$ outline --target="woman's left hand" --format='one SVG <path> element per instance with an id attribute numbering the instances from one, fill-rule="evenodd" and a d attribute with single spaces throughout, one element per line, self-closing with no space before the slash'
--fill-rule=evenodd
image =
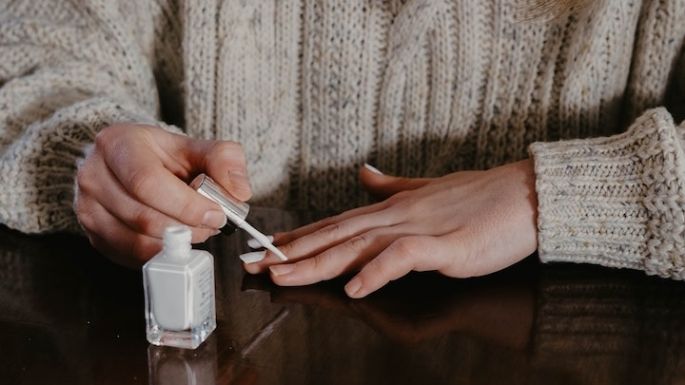
<path id="1" fill-rule="evenodd" d="M 366 189 L 376 196 L 389 198 L 379 203 L 351 210 L 289 232 L 275 235 L 275 244 L 290 258 L 285 264 L 269 252 L 262 262 L 244 265 L 249 273 L 259 273 L 269 268 L 274 283 L 285 286 L 304 285 L 330 279 L 350 271 L 360 271 L 344 288 L 350 297 L 361 298 L 412 271 L 437 271 L 447 276 L 461 278 L 484 275 L 506 268 L 533 253 L 537 249 L 536 228 L 537 202 L 534 185 L 535 181 L 532 160 L 525 160 L 484 171 L 457 172 L 440 178 L 426 179 L 398 178 L 377 173 L 368 168 L 361 168 L 360 178 Z"/>

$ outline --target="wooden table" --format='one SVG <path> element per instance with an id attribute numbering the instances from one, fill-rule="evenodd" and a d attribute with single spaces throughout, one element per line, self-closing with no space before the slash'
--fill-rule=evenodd
<path id="1" fill-rule="evenodd" d="M 122 269 L 99 255 L 82 238 L 66 235 L 28 236 L 5 229 L 0 230 L 0 383 L 23 384 L 442 384 L 682 384 L 685 380 L 685 284 L 629 272 L 577 265 L 541 266 L 533 257 L 504 272 L 483 278 L 466 280 L 448 279 L 432 273 L 412 274 L 363 300 L 349 300 L 343 293 L 345 278 L 310 287 L 284 288 L 274 286 L 267 276 L 248 276 L 242 271 L 237 255 L 246 251 L 244 234 L 215 237 L 204 246 L 216 257 L 218 328 L 209 340 L 196 351 L 154 347 L 145 342 L 141 272 Z M 250 220 L 267 232 L 291 228 L 312 219 L 310 214 L 255 208 Z"/>

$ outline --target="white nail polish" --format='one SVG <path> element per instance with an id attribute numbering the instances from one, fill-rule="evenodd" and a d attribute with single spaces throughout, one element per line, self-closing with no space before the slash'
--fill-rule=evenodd
<path id="1" fill-rule="evenodd" d="M 212 332 L 216 327 L 214 281 L 214 265 L 212 255 L 205 250 L 192 250 L 191 245 L 191 230 L 186 226 L 170 226 L 165 231 L 163 239 L 163 250 L 143 265 L 143 275 L 145 295 L 145 311 L 148 340 L 151 344 L 196 349 Z"/>
<path id="2" fill-rule="evenodd" d="M 252 252 L 243 254 L 238 257 L 245 263 L 248 264 L 259 262 L 261 261 L 265 258 L 266 252 L 266 251 L 255 251 L 257 252 Z"/>
<path id="3" fill-rule="evenodd" d="M 382 172 L 373 166 L 367 163 L 365 163 L 364 166 L 365 168 L 374 173 L 380 175 L 384 175 Z"/>
<path id="4" fill-rule="evenodd" d="M 251 239 L 248 239 L 247 244 L 250 248 L 255 249 L 261 248 L 263 247 L 259 242 L 259 241 L 253 238 L 249 238 Z M 274 237 L 270 235 L 265 237 L 269 240 L 269 242 L 273 243 L 274 239 Z"/>

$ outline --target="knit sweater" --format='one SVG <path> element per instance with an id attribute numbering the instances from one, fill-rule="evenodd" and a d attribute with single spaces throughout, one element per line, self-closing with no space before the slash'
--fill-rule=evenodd
<path id="1" fill-rule="evenodd" d="M 0 12 L 0 223 L 29 233 L 79 229 L 72 208 L 75 164 L 99 130 L 114 122 L 146 122 L 195 137 L 233 140 L 244 144 L 256 204 L 293 208 L 342 209 L 365 204 L 368 200 L 358 186 L 356 169 L 366 161 L 390 174 L 431 177 L 466 169 L 483 169 L 533 156 L 538 199 L 539 257 L 544 261 L 586 262 L 641 269 L 650 274 L 685 279 L 685 156 L 683 146 L 685 125 L 677 126 L 671 113 L 684 106 L 685 0 L 603 0 L 593 7 L 550 20 L 523 20 L 521 0 L 251 0 L 78 0 L 66 1 L 2 0 Z"/>

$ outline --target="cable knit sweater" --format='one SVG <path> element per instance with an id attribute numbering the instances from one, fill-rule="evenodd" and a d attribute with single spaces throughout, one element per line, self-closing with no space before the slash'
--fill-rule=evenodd
<path id="1" fill-rule="evenodd" d="M 388 173 L 409 176 L 434 176 L 465 169 L 484 169 L 530 156 L 534 157 L 539 208 L 539 256 L 544 261 L 590 262 L 609 266 L 634 268 L 667 277 L 685 279 L 685 125 L 676 126 L 673 114 L 682 105 L 685 86 L 685 0 L 603 0 L 588 11 L 571 13 L 555 20 L 522 20 L 520 0 L 127 0 L 77 0 L 65 1 L 1 0 L 0 13 L 0 222 L 28 233 L 78 229 L 72 207 L 75 164 L 98 130 L 114 122 L 131 121 L 152 123 L 196 137 L 230 139 L 245 145 L 256 204 L 317 209 L 342 209 L 366 203 L 367 199 L 359 190 L 355 170 L 366 161 Z"/>

